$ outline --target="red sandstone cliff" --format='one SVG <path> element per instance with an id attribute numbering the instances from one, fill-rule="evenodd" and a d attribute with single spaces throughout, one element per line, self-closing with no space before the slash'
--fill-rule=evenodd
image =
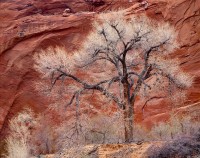
<path id="1" fill-rule="evenodd" d="M 47 105 L 47 101 L 35 92 L 32 85 L 34 81 L 39 80 L 38 74 L 32 70 L 33 63 L 32 56 L 35 51 L 41 48 L 45 48 L 51 45 L 60 45 L 65 47 L 70 51 L 78 48 L 90 29 L 90 23 L 98 12 L 111 10 L 115 10 L 119 8 L 126 9 L 128 15 L 143 12 L 156 19 L 170 22 L 177 30 L 179 34 L 179 40 L 181 44 L 181 48 L 176 53 L 176 57 L 180 58 L 182 67 L 195 76 L 195 82 L 193 86 L 189 91 L 190 94 L 186 105 L 200 101 L 200 4 L 199 0 L 149 0 L 146 10 L 133 0 L 133 3 L 128 0 L 106 0 L 104 2 L 92 2 L 81 0 L 46 0 L 42 1 L 36 0 L 12 0 L 2 0 L 0 3 L 0 129 L 2 137 L 7 125 L 7 121 L 16 113 L 26 106 L 32 107 L 36 112 L 43 111 Z M 160 119 L 165 119 L 170 109 L 163 100 L 154 100 L 148 103 L 148 106 L 145 111 L 145 116 L 141 114 L 140 102 L 138 102 L 137 111 L 137 120 L 147 123 Z M 189 107 L 196 111 L 200 110 L 200 104 L 195 104 Z"/>

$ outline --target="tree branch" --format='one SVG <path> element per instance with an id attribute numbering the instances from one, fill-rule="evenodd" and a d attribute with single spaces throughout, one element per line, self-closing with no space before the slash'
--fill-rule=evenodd
<path id="1" fill-rule="evenodd" d="M 155 97 L 152 97 L 147 100 L 146 101 L 142 107 L 142 113 L 144 113 L 144 109 L 147 105 L 149 101 L 156 99 L 162 99 L 167 97 L 157 96 L 153 96 Z"/>
<path id="2" fill-rule="evenodd" d="M 106 89 L 100 86 L 101 85 L 108 82 L 114 82 L 118 81 L 117 77 L 113 77 L 112 79 L 108 80 L 100 81 L 99 83 L 92 85 L 93 84 L 89 84 L 72 75 L 65 72 L 62 72 L 64 71 L 58 69 L 57 71 L 61 73 L 63 75 L 70 78 L 79 83 L 84 87 L 81 90 L 81 92 L 85 90 L 96 90 L 100 92 L 107 97 L 112 99 L 115 103 L 117 103 L 120 108 L 123 108 L 124 107 L 124 103 L 117 97 L 111 93 Z M 80 93 L 80 89 L 79 91 L 76 91 L 72 97 L 68 105 L 72 104 L 74 100 L 78 93 Z"/>
<path id="3" fill-rule="evenodd" d="M 123 40 L 122 36 L 120 32 L 117 28 L 117 25 L 111 25 L 113 24 L 109 25 L 117 32 L 119 38 L 123 44 L 124 45 L 124 49 L 126 49 L 126 45 L 124 41 Z"/>
<path id="4" fill-rule="evenodd" d="M 142 71 L 139 75 L 139 79 L 136 84 L 136 86 L 131 96 L 130 100 L 133 101 L 135 96 L 136 96 L 142 85 L 142 83 L 146 83 L 144 82 L 143 82 L 145 78 L 144 74 L 145 76 L 145 74 L 149 76 L 149 75 L 152 70 L 152 68 L 149 68 L 148 70 L 148 64 L 149 66 L 148 62 L 150 54 L 152 51 L 153 50 L 165 44 L 169 39 L 166 39 L 165 41 L 157 45 L 153 46 L 147 50 L 144 54 L 144 60 L 145 64 L 144 62 L 144 67 Z"/>
<path id="5" fill-rule="evenodd" d="M 51 84 L 50 92 L 54 86 L 59 79 L 63 76 L 65 75 L 62 74 L 58 75 L 54 80 L 54 71 L 52 74 L 52 78 L 51 81 L 52 79 Z"/>

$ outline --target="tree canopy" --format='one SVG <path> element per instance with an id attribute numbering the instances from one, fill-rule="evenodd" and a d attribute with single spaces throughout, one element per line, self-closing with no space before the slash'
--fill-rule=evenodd
<path id="1" fill-rule="evenodd" d="M 167 23 L 159 23 L 144 16 L 133 16 L 126 18 L 122 12 L 114 12 L 112 13 L 108 13 L 100 14 L 98 19 L 93 23 L 93 28 L 92 30 L 83 42 L 81 50 L 68 53 L 64 48 L 56 47 L 43 50 L 34 56 L 35 62 L 35 69 L 42 74 L 42 77 L 51 79 L 51 89 L 55 86 L 58 81 L 64 81 L 69 80 L 65 86 L 76 85 L 67 105 L 71 105 L 74 101 L 79 107 L 80 96 L 90 91 L 97 91 L 108 98 L 114 101 L 119 108 L 124 110 L 125 130 L 125 140 L 131 140 L 135 98 L 139 95 L 149 99 L 158 96 L 151 96 L 156 92 L 162 93 L 168 96 L 173 95 L 177 92 L 188 88 L 192 85 L 193 79 L 190 75 L 181 69 L 178 59 L 172 59 L 170 56 L 178 46 L 177 39 L 177 34 L 172 26 Z M 87 78 L 82 78 L 76 74 L 81 71 L 87 74 Z M 91 69 L 96 71 L 96 73 L 92 73 Z"/>

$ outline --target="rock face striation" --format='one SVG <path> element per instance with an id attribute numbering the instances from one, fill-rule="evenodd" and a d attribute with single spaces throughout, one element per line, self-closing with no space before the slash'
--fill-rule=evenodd
<path id="1" fill-rule="evenodd" d="M 176 28 L 178 35 L 178 39 L 180 43 L 180 48 L 176 53 L 176 57 L 180 59 L 182 68 L 188 72 L 195 76 L 194 86 L 189 91 L 189 97 L 182 110 L 195 109 L 194 111 L 200 110 L 200 104 L 197 103 L 200 101 L 200 5 L 199 0 L 151 0 L 145 1 L 114 0 L 95 1 L 77 0 L 34 0 L 11 0 L 1 0 L 0 5 L 0 129 L 1 133 L 0 138 L 4 137 L 7 129 L 8 121 L 11 117 L 25 107 L 31 107 L 36 112 L 41 112 L 47 108 L 48 102 L 34 90 L 33 83 L 39 80 L 39 76 L 33 69 L 33 61 L 32 57 L 35 51 L 40 49 L 58 45 L 65 47 L 68 51 L 77 50 L 91 28 L 91 21 L 101 12 L 120 9 L 126 9 L 127 15 L 143 13 L 159 21 L 167 21 Z M 165 120 L 172 107 L 168 107 L 164 99 L 155 99 L 150 102 L 143 113 L 140 105 L 145 103 L 138 101 L 136 108 L 136 121 L 148 124 L 156 120 Z M 191 105 L 187 108 L 190 103 Z"/>

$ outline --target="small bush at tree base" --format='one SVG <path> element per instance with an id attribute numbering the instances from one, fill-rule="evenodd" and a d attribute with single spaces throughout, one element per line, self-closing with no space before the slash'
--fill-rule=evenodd
<path id="1" fill-rule="evenodd" d="M 148 152 L 149 154 L 148 158 L 193 158 L 199 156 L 200 156 L 200 128 L 195 136 L 191 136 L 185 137 L 187 136 L 180 137 L 176 139 L 172 140 L 174 141 L 166 142 L 162 147 L 158 147 L 152 146 L 154 147 L 150 148 Z"/>

